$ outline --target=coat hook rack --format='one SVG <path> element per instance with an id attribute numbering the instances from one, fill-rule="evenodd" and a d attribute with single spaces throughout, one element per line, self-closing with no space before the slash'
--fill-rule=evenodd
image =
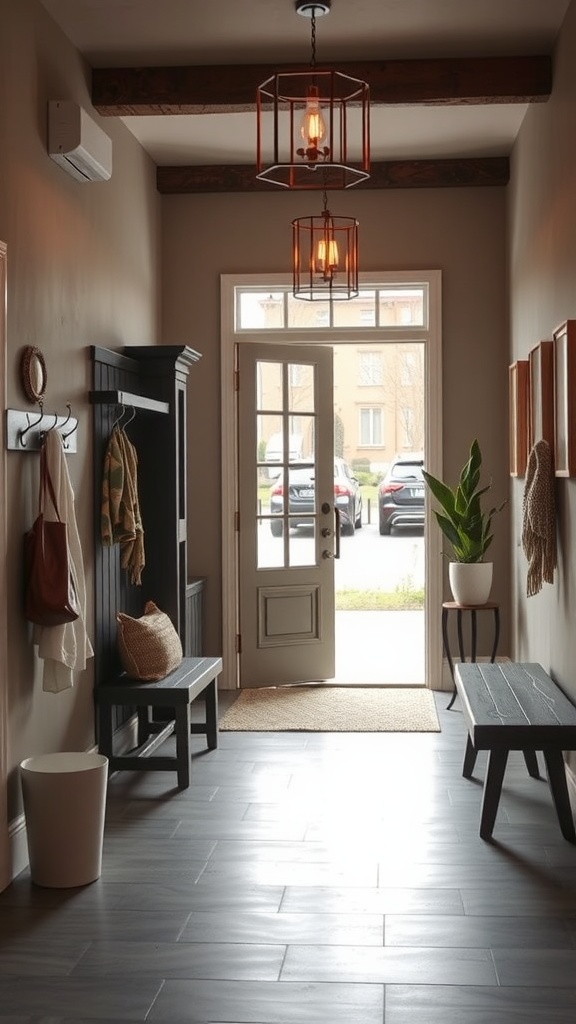
<path id="1" fill-rule="evenodd" d="M 66 416 L 60 416 L 57 412 L 45 413 L 42 399 L 37 402 L 41 414 L 32 420 L 30 412 L 10 409 L 6 410 L 6 446 L 8 450 L 26 452 L 39 451 L 46 434 L 52 430 L 58 430 L 62 436 L 64 449 L 68 454 L 77 452 L 76 433 L 78 426 L 78 420 L 72 415 L 70 402 L 66 404 L 68 412 Z M 63 427 L 70 427 L 64 434 Z"/>

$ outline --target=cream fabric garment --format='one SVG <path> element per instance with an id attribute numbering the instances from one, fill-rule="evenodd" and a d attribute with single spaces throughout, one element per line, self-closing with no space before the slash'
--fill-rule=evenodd
<path id="1" fill-rule="evenodd" d="M 61 436 L 55 429 L 47 433 L 46 442 L 47 465 L 53 484 L 61 520 L 68 524 L 68 542 L 72 572 L 80 609 L 78 620 L 53 627 L 34 626 L 34 643 L 38 645 L 38 656 L 44 660 L 43 689 L 50 692 L 57 692 L 73 687 L 73 672 L 85 670 L 87 659 L 94 655 L 86 630 L 86 592 L 82 552 L 75 515 L 74 494 L 70 481 Z M 50 496 L 46 494 L 45 518 L 50 522 L 57 519 Z"/>

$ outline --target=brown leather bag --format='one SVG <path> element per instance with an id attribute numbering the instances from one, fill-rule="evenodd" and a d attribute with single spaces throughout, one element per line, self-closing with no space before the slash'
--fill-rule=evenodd
<path id="1" fill-rule="evenodd" d="M 76 620 L 79 616 L 80 610 L 71 570 L 68 543 L 67 524 L 61 521 L 52 481 L 48 469 L 45 445 L 42 446 L 40 460 L 39 514 L 32 527 L 24 536 L 25 590 L 24 614 L 31 622 L 48 627 L 61 625 Z M 48 491 L 57 517 L 57 521 L 46 521 L 44 515 L 46 496 Z"/>

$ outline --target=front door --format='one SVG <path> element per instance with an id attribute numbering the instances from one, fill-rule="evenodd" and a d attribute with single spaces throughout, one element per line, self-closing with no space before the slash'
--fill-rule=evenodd
<path id="1" fill-rule="evenodd" d="M 249 343 L 239 345 L 238 431 L 239 581 L 240 686 L 247 688 L 331 679 L 335 674 L 334 614 L 334 557 L 338 554 L 339 522 L 334 508 L 333 427 L 333 355 L 331 347 L 285 346 Z"/>

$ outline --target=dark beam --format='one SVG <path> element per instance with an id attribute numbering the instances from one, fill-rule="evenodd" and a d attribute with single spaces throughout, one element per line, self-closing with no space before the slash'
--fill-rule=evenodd
<path id="1" fill-rule="evenodd" d="M 370 178 L 355 187 L 350 191 L 377 189 L 505 186 L 509 179 L 509 158 L 477 158 L 473 159 L 443 159 L 381 162 L 372 164 Z M 203 166 L 157 167 L 157 187 L 159 192 L 165 194 L 220 193 L 241 192 L 266 192 L 270 194 L 288 191 L 256 178 L 254 165 L 211 165 Z"/>
<path id="2" fill-rule="evenodd" d="M 372 105 L 471 104 L 518 103 L 544 101 L 549 98 L 552 85 L 552 62 L 549 56 L 513 56 L 485 58 L 406 60 L 337 63 L 337 69 L 369 83 Z M 180 114 L 254 111 L 257 86 L 278 71 L 308 70 L 308 65 L 234 65 L 145 68 L 99 68 L 92 71 L 92 102 L 100 114 L 110 116 Z"/>

